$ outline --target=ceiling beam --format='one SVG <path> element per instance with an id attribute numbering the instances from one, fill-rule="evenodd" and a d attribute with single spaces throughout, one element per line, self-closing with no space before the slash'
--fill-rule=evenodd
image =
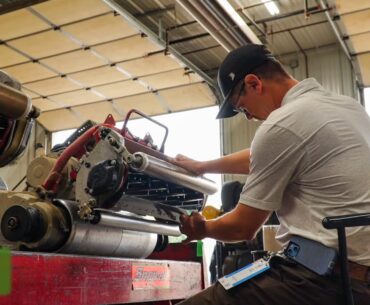
<path id="1" fill-rule="evenodd" d="M 15 1 L 9 2 L 4 1 L 0 1 L 0 15 L 3 14 L 20 9 L 43 2 L 47 1 L 45 0 L 19 0 Z"/>
<path id="2" fill-rule="evenodd" d="M 167 45 L 167 42 L 160 37 L 151 30 L 115 1 L 113 0 L 103 0 L 104 2 L 126 19 L 126 20 L 148 36 L 150 38 L 166 49 L 181 61 L 187 66 L 195 72 L 201 77 L 211 86 L 217 88 L 215 80 L 210 77 L 200 69 L 191 62 L 173 47 Z"/>

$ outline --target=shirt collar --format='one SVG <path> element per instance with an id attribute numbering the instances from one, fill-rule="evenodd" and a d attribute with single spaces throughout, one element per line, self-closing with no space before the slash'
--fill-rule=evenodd
<path id="1" fill-rule="evenodd" d="M 308 78 L 301 81 L 294 86 L 288 90 L 283 99 L 281 104 L 282 106 L 288 103 L 293 101 L 299 96 L 305 93 L 314 89 L 323 89 L 321 85 L 313 78 Z"/>

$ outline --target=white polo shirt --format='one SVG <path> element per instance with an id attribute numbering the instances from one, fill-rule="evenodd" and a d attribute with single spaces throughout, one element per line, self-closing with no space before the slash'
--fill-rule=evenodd
<path id="1" fill-rule="evenodd" d="M 326 90 L 314 79 L 310 78 L 300 82 L 288 91 L 283 100 L 280 108 L 272 112 L 259 128 L 252 143 L 250 173 L 240 198 L 241 203 L 260 209 L 276 211 L 281 224 L 277 239 L 283 243 L 287 242 L 292 234 L 318 241 L 328 246 L 337 248 L 337 230 L 326 230 L 321 224 L 323 217 L 370 212 L 370 119 L 362 106 L 352 98 L 331 93 Z M 349 259 L 357 263 L 370 266 L 370 227 L 347 228 L 347 236 Z"/>

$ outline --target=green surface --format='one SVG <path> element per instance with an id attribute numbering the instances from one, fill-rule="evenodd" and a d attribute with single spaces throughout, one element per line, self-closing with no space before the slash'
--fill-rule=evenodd
<path id="1" fill-rule="evenodd" d="M 197 243 L 197 252 L 196 250 L 197 254 L 197 257 L 202 257 L 203 255 L 203 242 L 200 240 L 198 240 Z"/>
<path id="2" fill-rule="evenodd" d="M 3 248 L 0 247 L 0 295 L 6 295 L 10 293 L 11 289 L 11 253 L 9 249 Z"/>

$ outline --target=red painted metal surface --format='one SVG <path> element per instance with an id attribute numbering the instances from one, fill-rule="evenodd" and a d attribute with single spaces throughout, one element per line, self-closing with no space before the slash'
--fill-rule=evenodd
<path id="1" fill-rule="evenodd" d="M 196 262 L 190 262 L 163 260 L 107 258 L 52 254 L 14 252 L 12 258 L 12 293 L 7 296 L 0 296 L 0 305 L 61 305 L 65 304 L 82 305 L 115 304 L 135 303 L 144 304 L 172 304 L 167 300 L 176 300 L 183 299 L 201 290 L 202 285 L 201 264 Z M 169 275 L 166 275 L 167 285 L 156 288 L 150 285 L 146 288 L 136 289 L 133 284 L 133 267 L 141 265 L 150 266 L 159 266 L 158 270 L 169 270 Z M 149 274 L 146 278 L 150 281 L 154 276 Z"/>
<path id="2" fill-rule="evenodd" d="M 205 285 L 205 278 L 207 278 L 206 272 L 203 267 L 204 257 L 202 256 L 197 256 L 197 242 L 192 242 L 187 244 L 176 243 L 168 245 L 165 251 L 152 253 L 149 258 L 152 259 L 167 259 L 179 261 L 190 261 L 197 262 L 201 263 L 202 273 L 201 281 L 203 290 L 206 286 Z"/>
<path id="3" fill-rule="evenodd" d="M 195 242 L 190 242 L 192 243 L 184 244 L 178 243 L 168 244 L 165 250 L 166 251 L 157 252 L 153 252 L 149 257 L 150 259 L 163 260 L 163 259 L 181 261 L 187 261 L 202 262 L 202 257 L 197 257 L 197 243 Z"/>

